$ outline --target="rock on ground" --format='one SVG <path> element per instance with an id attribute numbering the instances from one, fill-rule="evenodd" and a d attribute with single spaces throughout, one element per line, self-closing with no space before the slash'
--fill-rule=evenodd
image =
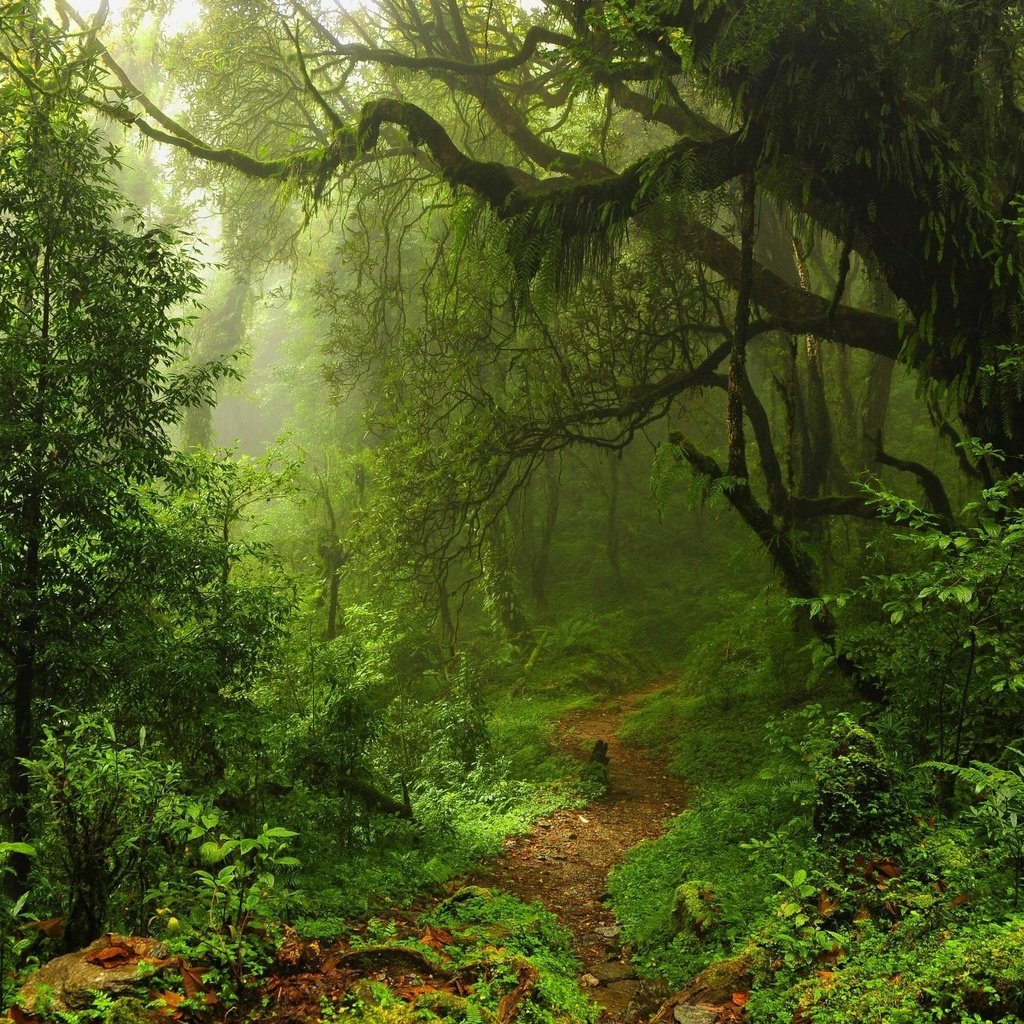
<path id="1" fill-rule="evenodd" d="M 95 991 L 117 997 L 128 994 L 138 982 L 138 963 L 144 959 L 160 960 L 167 956 L 166 947 L 155 939 L 109 935 L 94 942 L 84 949 L 58 957 L 45 965 L 27 979 L 19 992 L 17 1003 L 28 1014 L 36 1014 L 45 1006 L 48 1012 L 69 1012 L 84 1009 L 91 1005 Z M 92 961 L 111 947 L 123 947 L 124 956 L 108 958 L 109 967 Z"/>

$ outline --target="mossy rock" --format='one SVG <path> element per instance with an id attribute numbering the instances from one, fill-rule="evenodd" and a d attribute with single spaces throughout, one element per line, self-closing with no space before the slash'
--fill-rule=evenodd
<path id="1" fill-rule="evenodd" d="M 698 974 L 679 995 L 678 1002 L 719 1004 L 730 1003 L 733 993 L 750 990 L 754 976 L 762 967 L 766 966 L 767 954 L 758 947 L 749 946 L 735 956 L 714 962 Z"/>
<path id="2" fill-rule="evenodd" d="M 717 901 L 713 884 L 705 880 L 695 879 L 683 883 L 676 888 L 674 896 L 672 917 L 678 932 L 691 934 L 702 940 L 721 920 L 721 909 Z"/>
<path id="3" fill-rule="evenodd" d="M 504 925 L 496 924 L 478 927 L 472 934 L 478 934 L 492 944 L 497 945 L 501 945 L 515 934 L 513 929 Z"/>
<path id="4" fill-rule="evenodd" d="M 357 1018 L 362 1024 L 423 1024 L 423 1016 L 410 1003 L 385 1006 L 368 1006 L 364 1008 Z"/>
<path id="5" fill-rule="evenodd" d="M 435 991 L 420 996 L 414 1004 L 419 1014 L 425 1010 L 446 1021 L 481 1021 L 485 1024 L 495 1021 L 494 1015 L 488 1010 L 478 1004 L 472 1004 L 466 999 L 455 994 L 442 991 Z"/>
<path id="6" fill-rule="evenodd" d="M 145 1004 L 141 1000 L 131 997 L 127 997 L 118 1000 L 111 1006 L 103 1018 L 103 1024 L 153 1024 L 166 1019 L 157 1012 L 147 1009 Z"/>
<path id="7" fill-rule="evenodd" d="M 458 908 L 472 901 L 492 902 L 496 896 L 492 889 L 474 885 L 469 885 L 460 889 L 439 904 L 434 912 L 442 915 L 448 912 L 458 913 Z"/>

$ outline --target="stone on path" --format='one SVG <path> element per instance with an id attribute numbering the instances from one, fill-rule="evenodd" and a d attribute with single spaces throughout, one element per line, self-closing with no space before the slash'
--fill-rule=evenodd
<path id="1" fill-rule="evenodd" d="M 671 995 L 667 982 L 662 978 L 649 978 L 641 980 L 639 987 L 622 1015 L 622 1021 L 626 1024 L 645 1024 L 655 1016 L 661 1007 Z"/>
<path id="2" fill-rule="evenodd" d="M 716 1024 L 719 1015 L 711 1010 L 688 1004 L 679 1004 L 674 1007 L 673 1014 L 676 1024 Z"/>
<path id="3" fill-rule="evenodd" d="M 603 983 L 611 983 L 635 978 L 635 971 L 632 965 L 618 961 L 611 961 L 595 965 L 591 968 L 590 973 Z"/>
<path id="4" fill-rule="evenodd" d="M 620 1020 L 641 986 L 641 982 L 637 980 L 620 980 L 595 990 L 592 997 L 606 1012 L 614 1020 Z"/>

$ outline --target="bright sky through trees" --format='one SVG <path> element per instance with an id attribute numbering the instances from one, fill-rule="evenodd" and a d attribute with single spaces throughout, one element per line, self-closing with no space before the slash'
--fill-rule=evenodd
<path id="1" fill-rule="evenodd" d="M 171 13 L 167 17 L 164 22 L 167 31 L 175 33 L 185 28 L 189 22 L 197 17 L 201 8 L 200 0 L 175 0 L 172 5 Z M 119 17 L 124 8 L 128 6 L 129 0 L 109 0 L 110 14 L 115 18 Z M 80 7 L 82 13 L 94 14 L 99 8 L 101 0 L 89 0 Z"/>

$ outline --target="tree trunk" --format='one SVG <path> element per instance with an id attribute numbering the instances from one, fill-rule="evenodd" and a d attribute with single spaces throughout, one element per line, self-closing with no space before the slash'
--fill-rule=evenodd
<path id="1" fill-rule="evenodd" d="M 454 657 L 457 643 L 457 626 L 451 611 L 450 597 L 447 585 L 448 574 L 447 569 L 441 568 L 437 582 L 438 586 L 438 610 L 442 648 L 448 658 Z"/>
<path id="2" fill-rule="evenodd" d="M 329 578 L 329 593 L 327 619 L 325 634 L 325 639 L 328 643 L 338 636 L 338 614 L 340 579 L 340 569 L 336 567 L 331 570 Z"/>
<path id="3" fill-rule="evenodd" d="M 31 756 L 34 742 L 34 707 L 38 682 L 38 634 L 39 540 L 38 523 L 40 508 L 38 496 L 34 496 L 29 509 L 30 519 L 34 519 L 36 528 L 31 532 L 25 553 L 23 590 L 25 595 L 25 611 L 18 624 L 15 654 L 13 708 L 13 754 L 10 771 L 11 799 L 9 818 L 11 839 L 16 842 L 29 842 L 31 838 L 29 814 L 30 778 L 23 761 Z M 30 859 L 23 854 L 14 854 L 11 859 L 14 887 L 19 894 L 27 890 Z"/>
<path id="4" fill-rule="evenodd" d="M 517 584 L 508 548 L 506 527 L 502 517 L 498 517 L 487 532 L 481 547 L 482 569 L 482 582 L 486 603 L 504 633 L 510 638 L 520 637 L 528 631 L 529 624 L 521 605 L 517 590 Z"/>
<path id="5" fill-rule="evenodd" d="M 620 492 L 619 452 L 612 452 L 610 456 L 610 472 L 606 540 L 606 551 L 616 591 L 620 593 L 624 590 L 625 586 L 620 557 L 620 534 L 618 520 L 618 508 Z"/>
<path id="6" fill-rule="evenodd" d="M 547 606 L 547 581 L 549 572 L 551 547 L 559 512 L 560 490 L 560 477 L 555 464 L 559 457 L 556 452 L 547 453 L 544 462 L 544 517 L 540 526 L 539 537 L 534 538 L 535 551 L 531 566 L 531 593 L 539 607 Z"/>
<path id="7" fill-rule="evenodd" d="M 876 465 L 877 439 L 884 436 L 891 389 L 891 385 L 896 365 L 895 361 L 884 356 L 871 354 L 869 362 L 866 388 L 861 405 L 861 426 L 860 449 L 862 466 L 867 467 Z"/>

